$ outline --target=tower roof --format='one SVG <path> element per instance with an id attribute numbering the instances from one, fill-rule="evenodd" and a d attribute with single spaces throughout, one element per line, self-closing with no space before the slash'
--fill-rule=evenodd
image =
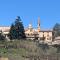
<path id="1" fill-rule="evenodd" d="M 30 21 L 29 28 L 33 28 L 32 25 L 32 21 Z"/>
<path id="2" fill-rule="evenodd" d="M 40 17 L 38 17 L 38 32 L 40 32 Z"/>
<path id="3" fill-rule="evenodd" d="M 40 17 L 38 17 L 38 24 L 40 24 Z"/>

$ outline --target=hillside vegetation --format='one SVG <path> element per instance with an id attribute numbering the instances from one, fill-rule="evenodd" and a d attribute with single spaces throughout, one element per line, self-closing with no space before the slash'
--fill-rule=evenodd
<path id="1" fill-rule="evenodd" d="M 58 51 L 58 48 L 53 46 L 49 46 L 46 44 L 40 44 L 37 42 L 36 42 L 29 40 L 13 40 L 11 41 L 0 41 L 0 57 L 8 57 L 9 59 L 10 60 L 18 60 L 16 59 L 21 60 L 38 60 L 36 59 L 41 60 L 45 59 L 43 60 L 49 59 L 54 60 L 52 59 L 57 60 L 57 58 L 60 59 L 60 51 Z"/>

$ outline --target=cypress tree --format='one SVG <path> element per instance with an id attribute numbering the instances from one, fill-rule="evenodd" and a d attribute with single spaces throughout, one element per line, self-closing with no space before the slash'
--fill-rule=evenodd
<path id="1" fill-rule="evenodd" d="M 10 39 L 22 39 L 26 37 L 24 31 L 25 33 L 23 24 L 19 16 L 15 19 L 14 25 L 13 23 L 11 26 L 11 28 L 9 33 Z"/>

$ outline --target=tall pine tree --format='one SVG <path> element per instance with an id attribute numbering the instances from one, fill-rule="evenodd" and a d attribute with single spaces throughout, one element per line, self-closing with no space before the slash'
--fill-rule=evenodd
<path id="1" fill-rule="evenodd" d="M 58 23 L 57 22 L 53 28 L 53 36 L 55 37 L 60 36 L 60 24 Z"/>
<path id="2" fill-rule="evenodd" d="M 22 39 L 26 37 L 24 31 L 25 33 L 23 24 L 19 16 L 18 15 L 14 23 L 14 24 L 11 25 L 11 28 L 9 34 L 10 39 Z"/>

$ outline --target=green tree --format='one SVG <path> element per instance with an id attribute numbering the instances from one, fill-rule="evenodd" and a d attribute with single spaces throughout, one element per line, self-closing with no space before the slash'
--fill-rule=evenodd
<path id="1" fill-rule="evenodd" d="M 25 38 L 25 32 L 24 34 L 25 30 L 24 32 L 24 27 L 22 22 L 19 16 L 18 16 L 15 21 L 11 26 L 11 28 L 9 34 L 10 39 L 18 39 Z"/>
<path id="2" fill-rule="evenodd" d="M 57 22 L 53 28 L 53 33 L 54 37 L 60 36 L 60 24 L 58 23 Z"/>
<path id="3" fill-rule="evenodd" d="M 2 31 L 0 31 L 0 40 L 2 41 L 6 39 Z"/>
<path id="4" fill-rule="evenodd" d="M 14 24 L 12 24 L 9 32 L 9 38 L 11 39 L 15 39 L 16 37 L 15 38 L 15 33 L 16 33 Z"/>

